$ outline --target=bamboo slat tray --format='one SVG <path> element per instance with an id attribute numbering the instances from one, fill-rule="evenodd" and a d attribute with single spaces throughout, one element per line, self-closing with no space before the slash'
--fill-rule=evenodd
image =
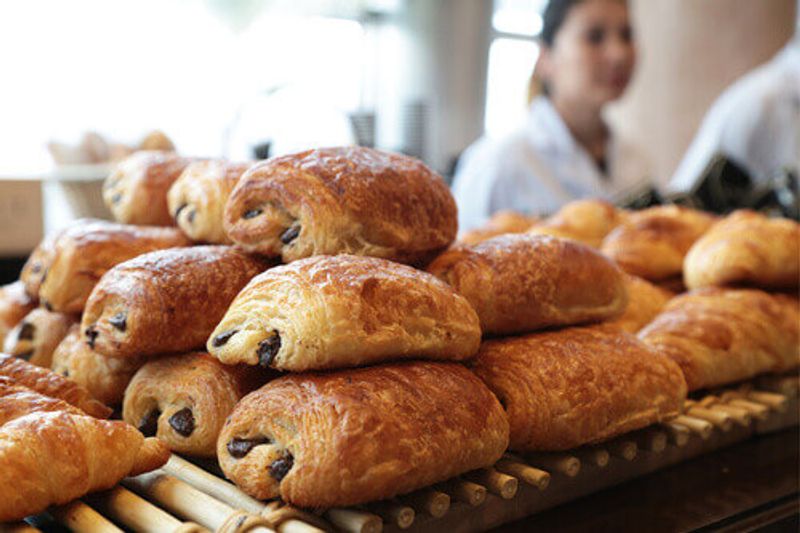
<path id="1" fill-rule="evenodd" d="M 273 502 L 258 502 L 224 480 L 215 464 L 195 464 L 174 455 L 162 469 L 123 481 L 120 486 L 50 510 L 48 514 L 59 523 L 78 533 L 119 532 L 123 529 L 146 532 L 189 531 L 218 531 L 222 533 L 277 530 L 282 533 L 307 533 L 323 531 L 367 532 L 395 532 L 401 530 L 419 532 L 447 531 L 451 533 L 480 531 L 517 519 L 757 435 L 798 424 L 800 377 L 790 376 L 762 378 L 750 384 L 720 390 L 687 402 L 685 414 L 667 423 L 655 425 L 602 444 L 565 453 L 517 455 L 508 454 L 492 468 L 472 472 L 449 481 L 390 501 L 379 502 L 354 508 L 310 512 Z M 0 526 L 13 532 L 38 531 L 28 524 Z"/>

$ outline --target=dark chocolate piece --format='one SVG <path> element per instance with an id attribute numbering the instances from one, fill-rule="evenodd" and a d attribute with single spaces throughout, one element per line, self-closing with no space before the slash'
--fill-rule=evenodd
<path id="1" fill-rule="evenodd" d="M 284 451 L 284 456 L 272 463 L 268 468 L 269 473 L 275 480 L 280 481 L 286 476 L 293 466 L 293 455 L 287 451 Z"/>
<path id="2" fill-rule="evenodd" d="M 260 342 L 258 346 L 257 353 L 259 360 L 259 365 L 265 368 L 269 367 L 280 350 L 281 344 L 281 339 L 278 331 L 274 330 L 272 335 L 268 338 Z"/>
<path id="3" fill-rule="evenodd" d="M 120 312 L 108 319 L 109 323 L 118 330 L 122 332 L 126 331 L 126 319 L 127 317 L 125 312 Z"/>
<path id="4" fill-rule="evenodd" d="M 242 216 L 243 219 L 250 219 L 255 217 L 263 213 L 263 211 L 261 208 L 246 210 Z"/>
<path id="5" fill-rule="evenodd" d="M 283 233 L 280 237 L 281 242 L 284 244 L 289 244 L 299 236 L 301 229 L 300 225 L 296 225 L 289 228 L 285 231 Z"/>
<path id="6" fill-rule="evenodd" d="M 85 329 L 85 334 L 87 338 L 87 343 L 89 347 L 93 349 L 95 344 L 96 339 L 99 334 L 99 332 L 96 328 L 94 324 Z"/>
<path id="7" fill-rule="evenodd" d="M 140 420 L 138 427 L 139 431 L 146 437 L 152 437 L 156 435 L 158 427 L 158 419 L 161 413 L 157 408 L 151 411 Z"/>
<path id="8" fill-rule="evenodd" d="M 254 447 L 264 444 L 268 444 L 272 441 L 265 437 L 261 437 L 257 438 L 247 439 L 234 438 L 228 442 L 227 446 L 228 453 L 233 457 L 238 459 L 247 455 Z"/>
<path id="9" fill-rule="evenodd" d="M 23 322 L 20 329 L 18 336 L 18 340 L 33 340 L 35 330 L 35 326 L 28 322 Z"/>
<path id="10" fill-rule="evenodd" d="M 176 432 L 185 437 L 187 437 L 191 435 L 195 428 L 195 422 L 192 410 L 187 407 L 178 411 L 171 416 L 168 421 L 170 425 Z"/>
<path id="11" fill-rule="evenodd" d="M 212 347 L 219 347 L 225 345 L 231 337 L 237 333 L 239 329 L 232 329 L 234 330 L 229 330 L 222 333 L 213 338 L 212 343 Z"/>

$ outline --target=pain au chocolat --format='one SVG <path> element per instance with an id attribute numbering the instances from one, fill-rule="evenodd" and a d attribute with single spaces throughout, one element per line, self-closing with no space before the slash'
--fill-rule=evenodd
<path id="1" fill-rule="evenodd" d="M 168 197 L 169 210 L 179 227 L 194 241 L 215 244 L 231 244 L 224 230 L 223 221 L 224 209 L 231 192 L 241 176 L 253 163 L 237 163 L 220 160 L 195 161 L 188 165 L 169 190 Z"/>
<path id="2" fill-rule="evenodd" d="M 668 302 L 676 294 L 636 276 L 626 274 L 626 281 L 628 296 L 628 303 L 623 314 L 607 323 L 615 325 L 627 332 L 634 334 L 648 324 L 661 312 Z"/>
<path id="3" fill-rule="evenodd" d="M 230 246 L 197 246 L 186 248 L 176 248 L 148 253 L 115 266 L 104 275 L 92 292 L 82 318 L 83 338 L 91 348 L 104 355 L 114 357 L 141 357 L 188 351 L 201 348 L 238 293 L 250 279 L 269 266 L 266 262 L 248 255 Z"/>
<path id="4" fill-rule="evenodd" d="M 125 392 L 123 408 L 123 419 L 140 430 L 146 436 L 156 436 L 173 451 L 189 455 L 215 457 L 217 437 L 226 419 L 240 399 L 246 394 L 264 383 L 267 378 L 261 369 L 239 365 L 231 366 L 225 365 L 206 353 L 195 352 L 187 354 L 171 356 L 147 362 L 134 376 Z"/>
<path id="5" fill-rule="evenodd" d="M 587 327 L 576 327 L 487 341 L 482 344 L 474 369 L 476 373 L 497 396 L 507 412 L 511 430 L 510 449 L 523 451 L 557 451 L 603 441 L 666 419 L 680 413 L 687 393 L 686 384 L 678 365 L 629 334 L 614 326 L 595 325 Z"/>
<path id="6" fill-rule="evenodd" d="M 472 357 L 478 349 L 481 333 L 477 315 L 467 301 L 446 284 L 428 273 L 383 259 L 347 255 L 311 257 L 271 269 L 256 277 L 242 290 L 208 340 L 207 350 L 226 364 L 241 363 L 294 371 L 358 366 L 391 359 L 412 358 L 463 360 Z"/>
<path id="7" fill-rule="evenodd" d="M 468 245 L 474 245 L 499 235 L 511 233 L 523 233 L 539 222 L 538 218 L 529 216 L 512 210 L 501 210 L 493 215 L 484 226 L 461 233 L 458 237 L 458 242 Z"/>
<path id="8" fill-rule="evenodd" d="M 548 235 L 571 239 L 586 244 L 595 248 L 600 248 L 603 240 L 609 233 L 625 220 L 627 213 L 606 201 L 597 199 L 588 199 L 569 202 L 553 215 L 541 223 L 535 225 L 529 229 L 529 233 L 536 235 Z"/>
<path id="9" fill-rule="evenodd" d="M 59 234 L 52 246 L 51 262 L 47 267 L 38 293 L 43 306 L 53 310 L 72 313 L 81 313 L 94 286 L 105 272 L 116 264 L 150 251 L 179 246 L 188 246 L 191 242 L 176 228 L 162 228 L 150 226 L 136 226 L 113 223 L 99 220 L 80 220 Z"/>
<path id="10" fill-rule="evenodd" d="M 285 501 L 299 506 L 322 508 L 363 503 L 403 494 L 471 470 L 491 465 L 501 457 L 508 443 L 508 423 L 499 402 L 482 383 L 463 366 L 451 363 L 408 362 L 328 373 L 291 374 L 273 381 L 242 399 L 224 426 L 218 442 L 219 461 L 225 475 L 246 492 L 258 499 L 280 497 Z"/>
<path id="11" fill-rule="evenodd" d="M 797 289 L 800 282 L 800 223 L 784 218 L 769 218 L 757 212 L 742 210 L 733 213 L 716 224 L 691 247 L 684 261 L 684 282 L 689 289 L 716 286 L 747 286 L 771 289 Z"/>
<path id="12" fill-rule="evenodd" d="M 120 162 L 104 182 L 103 189 L 103 199 L 116 221 L 128 224 L 160 226 L 170 226 L 174 223 L 168 207 L 167 196 L 169 189 L 192 160 L 167 151 L 145 151 L 136 152 Z"/>
<path id="13" fill-rule="evenodd" d="M 56 348 L 67 334 L 71 326 L 76 323 L 78 319 L 77 315 L 54 312 L 41 308 L 36 308 L 29 313 L 9 332 L 4 341 L 3 350 L 7 353 L 23 359 L 35 365 L 47 368 L 51 368 L 52 355 Z"/>
<path id="14" fill-rule="evenodd" d="M 490 334 L 507 334 L 528 332 L 548 327 L 599 321 L 619 316 L 624 310 L 628 299 L 623 272 L 608 259 L 586 245 L 570 240 L 546 236 L 514 234 L 498 236 L 473 246 L 455 245 L 429 264 L 428 271 L 445 281 L 468 300 L 479 316 L 483 332 Z"/>
<path id="15" fill-rule="evenodd" d="M 0 346 L 2 346 L 5 338 L 9 331 L 13 328 L 31 311 L 36 308 L 37 300 L 31 297 L 26 293 L 23 281 L 18 281 L 0 287 Z"/>
<path id="16" fill-rule="evenodd" d="M 759 290 L 706 288 L 694 291 L 673 298 L 656 318 L 637 334 L 644 342 L 677 362 L 683 371 L 690 391 L 723 385 L 747 379 L 762 373 L 784 371 L 797 367 L 800 362 L 800 309 L 796 298 L 770 294 Z"/>
<path id="17" fill-rule="evenodd" d="M 457 231 L 457 215 L 455 201 L 442 178 L 416 159 L 362 147 L 346 147 L 317 149 L 270 159 L 251 167 L 242 177 L 232 193 L 225 210 L 225 229 L 230 239 L 247 250 L 272 256 L 281 256 L 285 263 L 314 255 L 347 253 L 380 257 L 407 263 L 425 262 L 453 241 Z"/>

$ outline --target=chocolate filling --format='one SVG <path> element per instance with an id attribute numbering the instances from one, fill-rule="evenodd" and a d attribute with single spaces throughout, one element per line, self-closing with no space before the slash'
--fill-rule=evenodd
<path id="1" fill-rule="evenodd" d="M 140 421 L 138 425 L 139 431 L 146 437 L 151 437 L 156 435 L 158 427 L 158 419 L 161 413 L 159 409 L 154 409 L 144 416 Z"/>
<path id="2" fill-rule="evenodd" d="M 246 210 L 242 216 L 243 219 L 250 219 L 255 217 L 263 213 L 263 211 L 261 208 Z"/>
<path id="3" fill-rule="evenodd" d="M 183 408 L 172 415 L 168 420 L 168 422 L 173 429 L 182 436 L 187 437 L 191 435 L 195 428 L 195 420 L 191 409 L 187 408 Z"/>
<path id="4" fill-rule="evenodd" d="M 117 204 L 120 202 L 122 198 L 122 194 L 120 193 L 115 193 L 111 198 L 111 200 L 112 204 L 116 205 Z"/>
<path id="5" fill-rule="evenodd" d="M 18 340 L 33 340 L 35 330 L 35 326 L 28 322 L 23 322 L 20 329 L 18 336 Z"/>
<path id="6" fill-rule="evenodd" d="M 300 225 L 296 225 L 289 228 L 281 234 L 280 239 L 283 244 L 289 244 L 299 236 L 301 229 Z"/>
<path id="7" fill-rule="evenodd" d="M 17 357 L 26 361 L 28 361 L 34 353 L 35 349 L 31 349 L 27 351 L 19 354 L 18 353 Z"/>
<path id="8" fill-rule="evenodd" d="M 122 332 L 126 331 L 126 312 L 120 312 L 108 319 L 109 323 L 118 330 Z"/>
<path id="9" fill-rule="evenodd" d="M 94 324 L 85 329 L 85 333 L 87 340 L 87 344 L 90 348 L 94 349 L 96 339 L 99 334 Z"/>
<path id="10" fill-rule="evenodd" d="M 244 457 L 255 447 L 259 445 L 268 444 L 272 441 L 265 437 L 256 437 L 258 438 L 247 439 L 233 438 L 226 446 L 229 454 L 233 457 L 238 459 Z"/>
<path id="11" fill-rule="evenodd" d="M 53 308 L 49 301 L 45 300 L 42 300 L 42 303 L 44 307 L 47 311 L 52 312 L 53 310 Z"/>
<path id="12" fill-rule="evenodd" d="M 274 461 L 268 468 L 269 473 L 275 480 L 280 481 L 286 476 L 293 466 L 293 458 L 292 454 L 285 450 L 283 457 Z"/>
<path id="13" fill-rule="evenodd" d="M 239 329 L 232 329 L 234 330 L 229 330 L 222 333 L 213 338 L 212 343 L 212 347 L 219 347 L 225 345 L 231 337 L 237 333 Z"/>
<path id="14" fill-rule="evenodd" d="M 281 346 L 281 339 L 277 330 L 273 330 L 273 334 L 268 338 L 260 342 L 258 346 L 257 353 L 259 360 L 259 365 L 267 369 L 271 365 L 279 351 Z"/>
<path id="15" fill-rule="evenodd" d="M 196 212 L 197 211 L 193 210 L 189 212 L 186 218 L 189 223 L 193 223 L 196 213 Z"/>
<path id="16" fill-rule="evenodd" d="M 35 274 L 39 273 L 41 271 L 42 267 L 43 266 L 39 263 L 34 263 L 31 269 L 31 272 Z"/>
<path id="17" fill-rule="evenodd" d="M 173 216 L 173 218 L 177 219 L 184 208 L 188 207 L 188 203 L 183 203 L 178 207 Z"/>

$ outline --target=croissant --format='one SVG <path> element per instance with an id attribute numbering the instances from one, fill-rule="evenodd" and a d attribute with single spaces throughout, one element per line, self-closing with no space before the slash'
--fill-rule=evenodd
<path id="1" fill-rule="evenodd" d="M 633 336 L 615 327 L 597 325 L 588 327 L 576 327 L 483 342 L 473 370 L 497 396 L 507 412 L 510 425 L 510 448 L 517 450 L 544 451 L 563 450 L 597 442 L 662 421 L 680 413 L 686 396 L 686 384 L 679 368 L 673 361 L 651 349 Z"/>
<path id="2" fill-rule="evenodd" d="M 800 310 L 796 299 L 774 296 L 759 290 L 707 288 L 694 291 L 672 299 L 661 314 L 638 334 L 643 341 L 671 358 L 679 364 L 684 374 L 690 391 L 741 381 L 766 372 L 780 372 L 800 365 Z"/>
<path id="3" fill-rule="evenodd" d="M 410 263 L 420 263 L 428 260 L 454 240 L 457 230 L 456 204 L 444 180 L 419 161 L 406 156 L 353 146 L 312 150 L 270 159 L 252 166 L 242 177 L 234 189 L 225 208 L 225 230 L 232 240 L 249 251 L 282 257 L 285 263 L 314 255 L 342 253 L 375 256 Z"/>
<path id="4" fill-rule="evenodd" d="M 226 364 L 242 363 L 293 371 L 365 365 L 389 359 L 422 358 L 461 360 L 469 358 L 477 352 L 481 334 L 478 317 L 467 301 L 444 283 L 428 273 L 382 259 L 347 255 L 317 256 L 274 268 L 254 278 L 234 300 L 224 317 L 208 339 L 207 350 Z"/>
<path id="5" fill-rule="evenodd" d="M 205 353 L 196 352 L 188 354 L 168 357 L 146 363 L 136 374 L 125 392 L 123 411 L 124 420 L 138 428 L 146 436 L 156 436 L 173 451 L 190 455 L 214 457 L 216 453 L 216 441 L 224 422 L 242 396 L 263 384 L 265 380 L 260 369 L 238 366 L 227 366 Z"/>
<path id="6" fill-rule="evenodd" d="M 29 297 L 38 301 L 40 287 L 43 280 L 52 261 L 54 244 L 61 232 L 57 232 L 49 235 L 40 242 L 28 258 L 23 267 L 20 274 L 20 280 L 24 284 L 25 290 Z M 72 224 L 79 224 L 85 221 L 81 219 Z"/>
<path id="7" fill-rule="evenodd" d="M 480 381 L 465 368 L 456 363 L 410 362 L 330 373 L 291 374 L 273 381 L 245 397 L 235 408 L 219 435 L 217 452 L 224 474 L 250 495 L 260 499 L 280 496 L 285 501 L 299 506 L 320 508 L 354 504 L 383 499 L 408 492 L 474 469 L 491 465 L 501 457 L 508 443 L 508 423 L 499 402 Z"/>
<path id="8" fill-rule="evenodd" d="M 6 336 L 12 328 L 18 324 L 27 314 L 35 308 L 37 303 L 35 298 L 32 298 L 26 293 L 23 282 L 19 281 L 0 287 L 0 345 L 1 347 Z"/>
<path id="9" fill-rule="evenodd" d="M 45 396 L 59 399 L 82 410 L 89 415 L 100 418 L 107 418 L 111 413 L 111 409 L 93 399 L 87 390 L 74 382 L 48 369 L 39 367 L 12 356 L 0 353 L 0 376 L 13 380 L 17 384 L 33 390 Z"/>
<path id="10" fill-rule="evenodd" d="M 626 275 L 626 281 L 628 296 L 628 304 L 623 314 L 607 323 L 617 326 L 629 333 L 635 334 L 655 318 L 675 294 L 634 275 Z"/>
<path id="11" fill-rule="evenodd" d="M 5 352 L 45 368 L 50 368 L 52 361 L 52 354 L 58 345 L 66 335 L 71 325 L 75 324 L 77 320 L 76 316 L 63 313 L 52 312 L 42 308 L 36 308 L 27 314 L 6 336 L 3 347 Z"/>
<path id="12" fill-rule="evenodd" d="M 715 220 L 713 215 L 693 209 L 672 205 L 649 208 L 630 214 L 625 222 L 614 230 L 602 241 L 602 252 L 616 262 L 624 271 L 651 281 L 659 281 L 682 275 L 684 257 L 695 241 L 699 238 L 711 227 Z"/>
<path id="13" fill-rule="evenodd" d="M 68 378 L 86 389 L 92 397 L 107 405 L 121 405 L 125 390 L 136 371 L 146 362 L 146 358 L 140 357 L 108 357 L 94 351 L 82 340 L 80 325 L 75 323 L 70 329 L 66 336 L 57 347 L 53 353 L 51 367 L 53 371 Z"/>
<path id="14" fill-rule="evenodd" d="M 250 167 L 253 163 L 236 163 L 219 160 L 210 160 L 190 163 L 168 191 L 168 203 L 170 212 L 179 226 L 191 240 L 219 244 L 227 244 L 231 243 L 224 230 L 223 219 L 225 205 L 234 187 L 243 173 Z"/>
<path id="15" fill-rule="evenodd" d="M 168 208 L 167 197 L 168 190 L 186 167 L 193 160 L 179 156 L 172 152 L 143 150 L 134 153 L 120 162 L 104 182 L 103 189 L 103 199 L 116 221 L 129 224 L 160 226 L 172 226 L 174 222 Z"/>
<path id="16" fill-rule="evenodd" d="M 71 226 L 60 234 L 53 245 L 52 260 L 40 287 L 39 295 L 43 305 L 52 310 L 75 313 L 81 312 L 90 293 L 97 282 L 106 271 L 116 264 L 150 251 L 179 246 L 188 246 L 191 242 L 176 228 L 164 228 L 126 225 L 96 220 L 85 220 Z"/>
<path id="17" fill-rule="evenodd" d="M 469 245 L 477 244 L 496 236 L 508 233 L 522 233 L 524 232 L 539 222 L 538 218 L 525 215 L 512 210 L 501 210 L 494 214 L 483 227 L 464 232 L 459 235 L 458 242 Z"/>
<path id="18" fill-rule="evenodd" d="M 34 412 L 45 412 L 64 411 L 71 414 L 82 415 L 87 414 L 80 409 L 60 399 L 43 395 L 17 382 L 8 376 L 0 375 L 0 426 L 10 421 Z"/>
<path id="19" fill-rule="evenodd" d="M 127 475 L 139 473 L 157 468 L 165 463 L 168 457 L 168 450 L 154 438 L 146 440 L 136 429 L 120 421 L 107 421 L 63 411 L 34 412 L 7 422 L 0 427 L 0 522 L 15 520 L 43 511 L 50 505 L 63 504 L 90 492 L 111 488 Z"/>
<path id="20" fill-rule="evenodd" d="M 574 241 L 545 236 L 512 234 L 495 237 L 474 246 L 454 246 L 429 264 L 428 271 L 445 281 L 468 300 L 479 316 L 482 332 L 492 334 L 506 334 L 527 332 L 548 327 L 604 320 L 621 314 L 627 303 L 627 293 L 623 273 L 610 261 L 589 247 Z"/>
<path id="21" fill-rule="evenodd" d="M 266 268 L 268 264 L 229 246 L 197 246 L 188 248 L 177 248 L 148 253 L 117 265 L 106 273 L 92 292 L 82 318 L 82 332 L 89 347 L 104 355 L 112 357 L 140 357 L 186 351 L 201 348 L 238 293 L 251 278 Z"/>
<path id="22" fill-rule="evenodd" d="M 625 220 L 626 212 L 617 208 L 607 201 L 596 199 L 572 201 L 563 206 L 558 212 L 541 223 L 530 228 L 528 232 L 535 235 L 548 235 L 575 240 L 596 248 L 600 248 L 604 237 Z"/>
<path id="23" fill-rule="evenodd" d="M 744 285 L 775 289 L 797 289 L 800 278 L 800 224 L 790 219 L 780 218 L 771 219 L 759 213 L 741 210 L 728 216 L 716 224 L 691 247 L 684 261 L 684 279 L 689 289 L 713 286 Z"/>

